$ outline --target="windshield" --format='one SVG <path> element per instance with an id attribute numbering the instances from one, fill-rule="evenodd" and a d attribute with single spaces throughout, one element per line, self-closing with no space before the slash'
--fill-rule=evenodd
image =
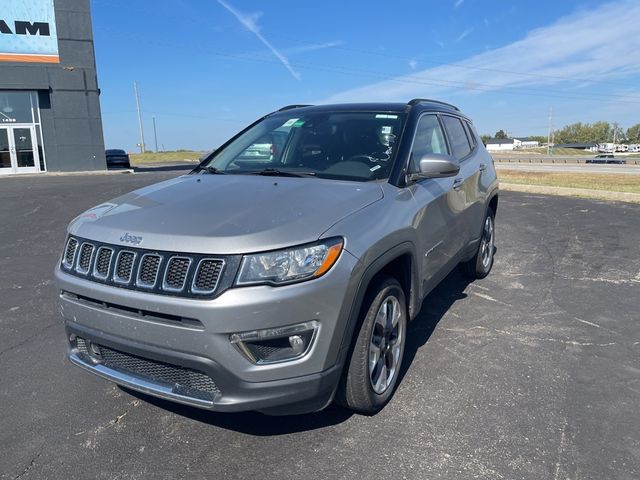
<path id="1" fill-rule="evenodd" d="M 362 181 L 368 181 L 388 178 L 390 173 L 403 124 L 404 115 L 399 113 L 357 112 L 322 112 L 300 115 L 292 111 L 268 117 L 251 128 L 227 146 L 201 167 L 205 171 L 229 174 L 262 174 L 296 176 L 307 176 Z"/>

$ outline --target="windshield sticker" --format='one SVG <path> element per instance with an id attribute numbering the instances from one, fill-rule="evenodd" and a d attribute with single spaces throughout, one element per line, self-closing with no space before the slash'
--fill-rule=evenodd
<path id="1" fill-rule="evenodd" d="M 375 118 L 382 119 L 397 119 L 398 117 L 397 115 L 385 114 L 376 114 Z"/>
<path id="2" fill-rule="evenodd" d="M 297 120 L 298 122 L 298 118 L 294 118 L 290 119 L 283 124 L 282 127 L 291 127 Z"/>
<path id="3" fill-rule="evenodd" d="M 380 165 L 376 165 L 370 168 L 371 173 L 372 172 L 373 172 L 381 168 L 381 166 Z"/>
<path id="4" fill-rule="evenodd" d="M 292 127 L 300 127 L 304 125 L 305 121 L 303 120 L 297 120 L 296 122 L 292 124 Z"/>
<path id="5" fill-rule="evenodd" d="M 381 129 L 381 133 L 384 134 L 391 134 L 392 132 L 392 127 L 390 126 L 383 126 Z"/>

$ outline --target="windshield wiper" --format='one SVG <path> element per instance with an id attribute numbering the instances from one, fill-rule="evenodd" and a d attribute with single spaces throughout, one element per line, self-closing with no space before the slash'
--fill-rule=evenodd
<path id="1" fill-rule="evenodd" d="M 220 175 L 224 175 L 226 173 L 225 172 L 215 167 L 211 166 L 206 166 L 199 168 L 210 174 Z"/>
<path id="2" fill-rule="evenodd" d="M 303 172 L 287 171 L 283 171 L 278 169 L 270 168 L 270 167 L 262 170 L 248 173 L 255 175 L 270 176 L 295 177 L 301 177 L 316 176 L 316 172 Z"/>

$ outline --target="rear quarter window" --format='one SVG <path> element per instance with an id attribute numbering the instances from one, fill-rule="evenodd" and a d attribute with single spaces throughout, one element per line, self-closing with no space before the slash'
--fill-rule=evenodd
<path id="1" fill-rule="evenodd" d="M 442 116 L 442 118 L 446 131 L 448 135 L 453 156 L 459 160 L 463 159 L 471 153 L 472 147 L 467 136 L 467 134 L 461 120 L 455 117 L 447 116 Z"/>

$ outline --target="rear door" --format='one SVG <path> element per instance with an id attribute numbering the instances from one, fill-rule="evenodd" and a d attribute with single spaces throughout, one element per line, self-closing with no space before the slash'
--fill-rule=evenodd
<path id="1" fill-rule="evenodd" d="M 486 165 L 482 163 L 481 154 L 477 141 L 470 125 L 462 118 L 443 114 L 441 116 L 453 155 L 459 163 L 461 172 L 455 177 L 453 188 L 455 200 L 460 209 L 455 240 L 456 254 L 479 236 L 484 214 L 482 199 L 482 193 L 480 189 L 480 177 Z"/>

